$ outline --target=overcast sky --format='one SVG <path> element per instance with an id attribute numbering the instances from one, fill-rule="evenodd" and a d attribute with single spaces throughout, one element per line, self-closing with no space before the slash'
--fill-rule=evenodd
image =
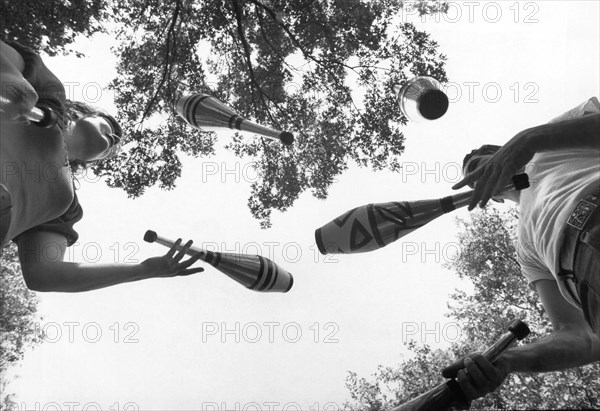
<path id="1" fill-rule="evenodd" d="M 246 206 L 253 177 L 251 160 L 241 160 L 220 148 L 212 158 L 184 159 L 183 175 L 172 192 L 151 188 L 143 197 L 133 200 L 89 176 L 82 179 L 78 194 L 86 215 L 76 227 L 81 237 L 68 256 L 72 261 L 134 262 L 166 252 L 162 246 L 142 242 L 143 233 L 150 228 L 167 237 L 193 239 L 198 246 L 215 247 L 222 251 L 260 253 L 293 273 L 296 282 L 288 294 L 261 294 L 246 289 L 207 265 L 205 273 L 185 278 L 149 280 L 81 294 L 40 294 L 41 327 L 48 333 L 47 341 L 26 353 L 25 359 L 13 372 L 20 377 L 8 385 L 21 409 L 220 409 L 338 409 L 349 396 L 343 382 L 349 370 L 368 377 L 380 364 L 394 366 L 409 354 L 402 343 L 412 338 L 439 347 L 459 337 L 460 329 L 444 316 L 453 288 L 469 288 L 441 264 L 456 251 L 455 217 L 469 218 L 465 209 L 443 217 L 387 248 L 366 254 L 324 257 L 318 253 L 313 236 L 314 230 L 349 209 L 366 203 L 437 198 L 451 193 L 451 186 L 458 181 L 463 154 L 485 143 L 502 144 L 523 128 L 541 124 L 599 93 L 599 3 L 595 1 L 452 2 L 447 16 L 402 16 L 431 33 L 447 57 L 449 111 L 438 121 L 408 125 L 403 173 L 376 172 L 352 166 L 331 188 L 328 200 L 320 201 L 305 192 L 288 213 L 274 213 L 272 229 L 261 230 Z M 116 73 L 109 48 L 115 41 L 104 35 L 78 41 L 74 47 L 87 55 L 82 59 L 67 57 L 46 58 L 48 65 L 67 84 L 70 97 L 84 99 L 111 110 L 113 95 L 104 88 Z M 223 145 L 230 137 L 226 132 L 222 137 Z"/>

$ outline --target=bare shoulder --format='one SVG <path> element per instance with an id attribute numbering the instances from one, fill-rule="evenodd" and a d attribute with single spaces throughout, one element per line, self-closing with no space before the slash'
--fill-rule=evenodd
<path id="1" fill-rule="evenodd" d="M 0 53 L 2 54 L 2 58 L 5 59 L 18 69 L 22 74 L 25 69 L 25 62 L 23 58 L 18 51 L 9 45 L 4 42 L 0 40 Z"/>

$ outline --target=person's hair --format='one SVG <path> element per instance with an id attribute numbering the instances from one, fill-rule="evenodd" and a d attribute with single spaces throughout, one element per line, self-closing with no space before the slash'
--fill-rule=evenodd
<path id="1" fill-rule="evenodd" d="M 75 121 L 83 117 L 92 116 L 98 116 L 107 120 L 113 130 L 114 134 L 121 138 L 123 133 L 120 125 L 114 117 L 102 110 L 82 102 L 67 100 L 65 108 L 65 124 L 67 124 L 71 121 Z M 76 160 L 70 160 L 69 163 L 72 171 L 75 172 L 84 170 L 88 166 L 103 160 L 86 161 Z M 116 154 L 120 148 L 120 142 L 113 147 L 110 157 Z"/>
<path id="2" fill-rule="evenodd" d="M 467 175 L 469 173 L 473 172 L 477 167 L 479 163 L 479 159 L 474 160 L 468 165 L 468 169 L 466 171 L 464 167 L 468 164 L 472 157 L 479 155 L 483 155 L 487 156 L 492 155 L 498 151 L 502 147 L 495 145 L 484 145 L 479 148 L 473 150 L 464 157 L 462 167 L 463 171 L 463 175 Z M 469 184 L 469 187 L 473 188 L 473 184 Z"/>

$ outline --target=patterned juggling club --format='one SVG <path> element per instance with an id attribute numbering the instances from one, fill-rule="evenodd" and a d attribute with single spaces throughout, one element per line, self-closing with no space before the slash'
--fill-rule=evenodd
<path id="1" fill-rule="evenodd" d="M 462 368 L 462 363 L 455 363 L 444 370 L 443 377 L 451 379 L 422 394 L 416 398 L 394 408 L 389 411 L 439 411 L 451 409 L 469 409 L 469 405 L 458 383 L 455 379 L 457 371 Z M 515 341 L 524 339 L 531 331 L 525 322 L 516 319 L 509 327 L 507 332 L 502 335 L 499 339 L 482 354 L 487 360 L 493 363 L 499 358 L 503 351 L 510 347 Z"/>
<path id="2" fill-rule="evenodd" d="M 319 251 L 323 254 L 345 254 L 367 252 L 382 248 L 415 230 L 423 226 L 440 216 L 456 209 L 468 205 L 474 190 L 465 192 L 439 199 L 393 202 L 364 205 L 353 209 L 343 214 L 315 231 L 315 238 Z M 515 189 L 519 190 L 529 187 L 528 175 L 524 174 L 514 175 L 512 184 L 506 187 L 504 191 Z"/>
<path id="3" fill-rule="evenodd" d="M 193 247 L 190 247 L 187 252 L 188 255 L 193 255 L 200 254 L 200 259 L 211 265 L 215 268 L 249 289 L 260 292 L 279 292 L 286 293 L 292 288 L 293 282 L 293 278 L 291 274 L 267 258 L 257 255 L 235 254 L 208 251 Z M 175 244 L 175 242 L 160 236 L 152 230 L 148 230 L 144 236 L 144 240 L 151 243 L 155 242 L 170 248 Z M 182 249 L 184 245 L 179 245 L 178 250 Z"/>
<path id="4" fill-rule="evenodd" d="M 285 145 L 291 145 L 294 140 L 293 134 L 285 131 L 280 131 L 255 123 L 244 118 L 239 115 L 229 107 L 213 96 L 200 94 L 195 94 L 180 97 L 175 104 L 175 110 L 188 124 L 195 128 L 205 131 L 214 131 L 225 128 L 233 129 L 255 133 L 273 140 L 281 141 Z"/>

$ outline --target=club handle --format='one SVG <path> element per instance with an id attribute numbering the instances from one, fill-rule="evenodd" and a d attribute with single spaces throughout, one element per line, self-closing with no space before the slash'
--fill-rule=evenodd
<path id="1" fill-rule="evenodd" d="M 29 112 L 21 114 L 23 118 L 31 122 L 34 126 L 35 125 L 41 128 L 51 128 L 56 125 L 58 121 L 58 117 L 55 111 L 47 105 L 38 103 L 38 105 L 31 108 Z M 0 100 L 2 105 L 6 104 L 10 104 L 10 100 L 3 97 Z"/>
<path id="2" fill-rule="evenodd" d="M 51 128 L 55 126 L 58 120 L 58 118 L 54 110 L 47 106 L 43 105 L 39 105 L 31 109 L 30 113 L 25 114 L 25 117 L 29 120 L 35 125 L 41 128 Z"/>
<path id="3" fill-rule="evenodd" d="M 525 338 L 530 333 L 530 329 L 528 328 L 527 324 L 520 320 L 516 320 L 508 327 L 508 331 L 501 335 L 499 339 L 482 353 L 482 356 L 492 363 L 494 363 L 506 349 L 516 341 Z M 445 378 L 455 378 L 458 371 L 463 368 L 462 359 L 443 369 L 442 376 Z"/>
<path id="4" fill-rule="evenodd" d="M 278 140 L 285 145 L 291 145 L 294 141 L 294 137 L 292 133 L 285 131 L 281 131 L 268 127 L 262 125 L 245 119 L 243 119 L 240 123 L 239 127 L 235 127 L 242 131 L 252 132 L 263 136 L 272 138 Z"/>
<path id="5" fill-rule="evenodd" d="M 469 191 L 446 197 L 440 200 L 451 204 L 450 209 L 452 210 L 460 208 L 466 206 L 470 203 L 472 195 L 475 190 L 469 190 Z M 524 173 L 513 175 L 511 183 L 504 187 L 502 193 L 513 190 L 517 190 L 519 191 L 528 188 L 530 185 L 528 175 Z"/>
<path id="6" fill-rule="evenodd" d="M 151 243 L 155 242 L 169 248 L 173 247 L 175 245 L 175 241 L 166 238 L 158 235 L 155 231 L 151 230 L 147 230 L 144 236 L 144 241 Z M 199 258 L 205 261 L 207 255 L 207 251 L 191 246 L 186 252 L 187 255 L 193 256 L 198 254 L 202 255 Z M 175 248 L 179 251 L 183 248 L 184 244 L 180 244 Z"/>
<path id="7" fill-rule="evenodd" d="M 469 409 L 469 403 L 466 399 L 458 383 L 454 378 L 459 369 L 462 369 L 462 360 L 446 368 L 443 373 L 444 378 L 453 378 L 441 384 L 419 396 L 409 401 L 394 408 L 389 411 L 417 411 L 446 410 L 452 407 L 456 409 Z M 505 333 L 491 346 L 482 355 L 491 362 L 495 361 L 500 355 L 506 349 L 517 340 L 520 340 L 526 337 L 530 331 L 527 325 L 520 320 L 516 320 L 508 328 L 509 331 Z M 449 371 L 453 371 L 453 376 Z"/>

